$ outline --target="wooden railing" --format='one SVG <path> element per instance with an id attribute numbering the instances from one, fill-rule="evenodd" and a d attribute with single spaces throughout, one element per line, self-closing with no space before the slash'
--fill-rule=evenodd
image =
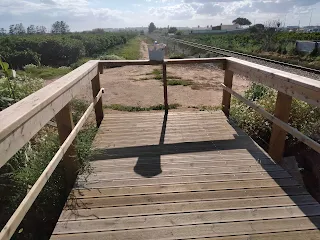
<path id="1" fill-rule="evenodd" d="M 283 157 L 284 148 L 285 146 L 286 134 L 289 133 L 316 151 L 320 153 L 320 144 L 308 137 L 304 135 L 296 129 L 291 127 L 288 123 L 291 107 L 292 97 L 306 102 L 316 107 L 320 107 L 320 81 L 315 80 L 279 70 L 271 68 L 235 58 L 227 58 L 225 70 L 225 77 L 223 87 L 223 110 L 228 117 L 229 115 L 230 103 L 232 95 L 257 111 L 262 115 L 273 123 L 271 136 L 269 146 L 269 155 L 276 161 L 280 163 Z M 274 114 L 275 115 L 270 114 L 260 107 L 246 99 L 232 90 L 233 74 L 236 73 L 248 78 L 252 81 L 268 86 L 278 91 Z"/>
<path id="2" fill-rule="evenodd" d="M 320 152 L 320 145 L 287 124 L 291 106 L 292 96 L 315 106 L 320 107 L 320 82 L 307 78 L 266 67 L 234 58 L 198 58 L 196 59 L 187 59 L 165 60 L 161 62 L 157 62 L 146 60 L 139 60 L 129 61 L 125 60 L 115 61 L 90 61 L 63 77 L 1 112 L 0 113 L 0 168 L 38 132 L 48 122 L 55 117 L 57 124 L 61 147 L 33 186 L 0 233 L 0 240 L 10 239 L 57 166 L 61 160 L 66 170 L 66 174 L 68 187 L 72 187 L 79 167 L 75 158 L 73 141 L 93 109 L 95 110 L 97 126 L 99 126 L 103 118 L 102 94 L 104 90 L 100 86 L 99 73 L 103 73 L 103 68 L 131 65 L 162 65 L 163 72 L 164 104 L 168 111 L 167 77 L 166 66 L 171 64 L 215 63 L 226 71 L 224 77 L 222 108 L 225 114 L 229 117 L 231 94 L 255 109 L 274 124 L 271 137 L 269 153 L 274 160 L 281 161 L 287 132 L 291 134 L 315 150 Z M 248 77 L 253 81 L 263 84 L 278 90 L 278 95 L 274 116 L 232 90 L 233 77 L 234 73 Z M 76 94 L 82 91 L 85 86 L 91 82 L 93 95 L 92 102 L 76 126 L 73 126 L 70 103 Z"/>

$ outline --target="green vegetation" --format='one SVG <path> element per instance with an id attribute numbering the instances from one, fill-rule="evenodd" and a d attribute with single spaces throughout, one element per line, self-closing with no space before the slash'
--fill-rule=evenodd
<path id="1" fill-rule="evenodd" d="M 148 30 L 149 33 L 151 33 L 155 31 L 156 29 L 156 27 L 154 23 L 152 21 L 149 25 Z"/>
<path id="2" fill-rule="evenodd" d="M 221 110 L 221 106 L 207 106 L 201 105 L 199 106 L 189 106 L 188 108 L 198 109 L 200 111 L 214 111 Z"/>
<path id="3" fill-rule="evenodd" d="M 98 58 L 101 60 L 123 60 L 124 58 L 117 55 L 112 54 L 110 55 L 102 55 Z"/>
<path id="4" fill-rule="evenodd" d="M 27 75 L 28 77 L 35 78 L 41 78 L 45 80 L 50 79 L 57 78 L 55 77 L 60 77 L 72 71 L 72 68 L 70 67 L 62 67 L 56 68 L 44 66 L 37 67 L 37 66 L 30 64 L 26 66 L 25 67 L 25 71 L 18 71 L 17 73 L 20 75 Z"/>
<path id="5" fill-rule="evenodd" d="M 16 69 L 21 69 L 26 65 L 30 64 L 55 67 L 68 66 L 75 63 L 84 57 L 94 58 L 107 52 L 114 46 L 124 44 L 133 37 L 136 36 L 134 34 L 124 33 L 67 33 L 69 34 L 47 35 L 9 35 L 0 37 L 0 54 L 6 62 L 10 63 L 11 68 Z"/>
<path id="6" fill-rule="evenodd" d="M 315 40 L 320 39 L 320 33 L 306 33 L 284 32 L 276 32 L 274 27 L 266 29 L 261 26 L 251 28 L 252 31 L 240 34 L 230 34 L 208 35 L 199 35 L 185 36 L 184 39 L 197 42 L 204 44 L 240 52 L 262 56 L 277 60 L 281 60 L 297 64 L 311 67 L 320 68 L 319 53 L 305 54 L 298 54 L 295 49 L 295 40 Z"/>
<path id="7" fill-rule="evenodd" d="M 135 60 L 140 58 L 140 44 L 141 40 L 140 37 L 136 37 L 131 39 L 124 45 L 120 45 L 109 50 L 107 54 L 111 54 L 116 55 L 128 60 Z"/>
<path id="8" fill-rule="evenodd" d="M 252 23 L 246 18 L 238 17 L 237 19 L 233 20 L 232 24 L 233 22 L 233 24 L 237 24 L 241 26 L 250 26 Z"/>
<path id="9" fill-rule="evenodd" d="M 178 86 L 176 85 L 188 86 L 192 85 L 192 81 L 188 80 L 175 79 L 173 80 L 167 80 L 167 85 L 170 86 Z"/>
<path id="10" fill-rule="evenodd" d="M 172 56 L 171 54 L 169 58 L 172 59 L 182 59 L 186 58 L 186 55 L 184 54 L 172 54 Z"/>
<path id="11" fill-rule="evenodd" d="M 172 75 L 168 75 L 167 78 L 167 85 L 172 86 L 180 85 L 185 86 L 189 86 L 193 84 L 191 80 L 183 80 L 181 77 Z M 145 74 L 148 75 L 154 75 L 154 79 L 159 80 L 163 80 L 162 70 L 158 69 L 154 69 L 152 72 Z M 142 80 L 147 80 L 151 79 L 146 77 L 145 79 L 139 79 Z"/>
<path id="12" fill-rule="evenodd" d="M 132 106 L 128 106 L 117 104 L 113 104 L 109 105 L 106 105 L 104 106 L 105 108 L 119 111 L 136 112 L 143 111 L 162 110 L 165 110 L 165 106 L 162 104 L 152 106 L 148 107 Z M 180 105 L 181 104 L 169 104 L 169 109 L 177 109 Z"/>
<path id="13" fill-rule="evenodd" d="M 271 132 L 272 124 L 261 115 L 243 103 L 235 99 L 233 99 L 230 112 L 232 119 L 247 133 L 262 146 L 267 150 Z M 320 131 L 320 109 L 312 106 L 304 102 L 294 99 L 293 98 L 289 123 L 292 127 L 296 128 L 305 135 L 310 137 L 316 139 Z M 250 100 L 253 101 L 267 111 L 273 114 L 276 100 L 276 91 L 270 88 L 257 84 L 253 84 L 245 93 L 245 97 Z M 287 152 L 297 147 L 298 141 L 290 135 L 288 135 L 286 147 Z"/>

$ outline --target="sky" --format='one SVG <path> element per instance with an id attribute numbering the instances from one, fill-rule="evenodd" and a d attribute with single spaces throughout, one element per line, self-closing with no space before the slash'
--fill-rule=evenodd
<path id="1" fill-rule="evenodd" d="M 204 27 L 210 25 L 231 24 L 234 19 L 238 17 L 246 17 L 253 23 L 263 23 L 274 20 L 279 20 L 286 25 L 299 25 L 304 26 L 309 25 L 311 17 L 311 25 L 320 25 L 320 0 L 220 0 L 137 0 L 133 1 L 129 0 L 0 0 L 0 28 L 8 29 L 10 24 L 23 23 L 25 27 L 32 24 L 46 26 L 49 30 L 53 22 L 62 20 L 68 23 L 72 31 L 76 31 L 89 30 L 95 28 L 115 28 L 148 26 L 150 22 L 154 22 L 157 27 L 175 26 L 180 27 L 195 27 L 199 25 Z"/>

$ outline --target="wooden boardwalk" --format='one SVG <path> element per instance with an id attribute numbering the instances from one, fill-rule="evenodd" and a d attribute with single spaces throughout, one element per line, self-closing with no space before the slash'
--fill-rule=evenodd
<path id="1" fill-rule="evenodd" d="M 93 240 L 108 239 L 194 239 L 247 240 L 320 239 L 320 205 L 285 171 L 273 162 L 267 154 L 262 150 L 239 128 L 232 126 L 221 111 L 215 112 L 197 112 L 141 113 L 109 114 L 105 116 L 95 140 L 95 147 L 99 149 L 92 162 L 93 172 L 90 176 L 80 176 L 76 185 L 53 233 L 52 239 L 80 240 L 89 239 Z"/>

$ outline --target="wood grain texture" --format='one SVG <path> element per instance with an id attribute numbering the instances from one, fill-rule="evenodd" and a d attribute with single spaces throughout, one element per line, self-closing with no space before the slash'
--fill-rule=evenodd
<path id="1" fill-rule="evenodd" d="M 231 98 L 231 94 L 228 92 L 224 90 L 223 89 L 222 105 L 222 109 L 226 116 L 229 117 Z M 224 82 L 225 86 L 226 86 L 231 89 L 232 89 L 233 79 L 233 72 L 227 69 L 225 71 Z"/>
<path id="2" fill-rule="evenodd" d="M 103 119 L 104 115 L 103 111 L 102 96 L 95 105 L 95 111 L 96 121 L 97 127 L 99 127 Z M 97 74 L 91 81 L 92 85 L 92 89 L 93 99 L 95 98 L 100 91 L 101 90 L 100 81 L 100 77 L 98 72 Z"/>
<path id="3" fill-rule="evenodd" d="M 280 127 L 273 123 L 269 146 L 269 151 L 268 151 L 271 157 L 280 164 L 283 158 L 283 155 L 284 151 L 287 132 Z M 274 115 L 277 118 L 286 123 L 288 123 L 289 117 L 290 117 L 290 113 L 292 101 L 292 97 L 287 95 L 281 92 L 278 92 L 275 108 Z"/>
<path id="4" fill-rule="evenodd" d="M 97 152 L 91 163 L 93 173 L 88 176 L 80 176 L 72 192 L 53 234 L 51 239 L 176 239 L 203 238 L 240 239 L 269 239 L 281 236 L 281 240 L 290 239 L 293 231 L 301 231 L 301 239 L 311 239 L 319 235 L 317 229 L 320 223 L 320 205 L 285 171 L 273 162 L 268 154 L 262 150 L 245 134 L 239 129 L 231 125 L 222 111 L 212 113 L 202 112 L 142 113 L 106 115 L 102 123 L 94 143 Z"/>
<path id="5" fill-rule="evenodd" d="M 76 150 L 74 144 L 72 143 L 68 149 L 64 154 L 62 163 L 64 168 L 65 175 L 67 187 L 67 193 L 71 189 L 76 179 L 79 165 L 77 161 L 76 154 Z M 66 106 L 59 111 L 55 117 L 57 125 L 60 142 L 61 146 L 62 145 L 72 131 L 74 127 L 74 125 L 72 115 L 71 105 L 67 104 Z"/>

